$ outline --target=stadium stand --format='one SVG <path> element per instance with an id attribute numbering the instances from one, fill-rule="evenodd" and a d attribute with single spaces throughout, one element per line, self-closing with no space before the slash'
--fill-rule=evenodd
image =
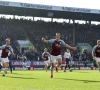
<path id="1" fill-rule="evenodd" d="M 49 52 L 50 50 L 50 45 L 46 44 L 44 44 L 41 40 L 42 37 L 45 37 L 47 39 L 55 38 L 55 33 L 57 32 L 61 33 L 61 38 L 67 43 L 71 45 L 72 45 L 73 34 L 72 31 L 73 29 L 72 24 L 63 22 L 64 23 L 53 22 L 37 21 L 26 20 L 20 19 L 8 19 L 0 18 L 0 41 L 0 45 L 3 45 L 5 42 L 5 38 L 9 37 L 11 40 L 11 44 L 13 47 L 16 54 L 16 58 L 14 59 L 17 59 L 17 55 L 19 55 L 20 54 L 18 49 L 17 47 L 16 40 L 24 40 L 28 38 L 34 45 L 37 50 L 38 51 L 33 51 L 30 53 L 26 53 L 26 56 L 31 60 L 38 60 L 38 58 L 40 58 L 39 60 L 41 60 L 41 55 L 43 51 L 43 50 L 46 46 L 47 47 Z M 90 43 L 91 46 L 94 46 L 96 44 L 96 40 L 99 39 L 100 33 L 99 28 L 100 30 L 100 25 L 94 25 L 84 24 L 80 24 L 76 23 L 75 26 L 76 31 L 75 32 L 76 36 L 75 34 L 76 39 L 75 37 L 76 45 L 78 42 L 89 43 Z M 81 54 L 79 48 L 77 51 L 71 52 L 75 60 L 81 60 L 86 61 L 88 58 L 88 60 L 92 60 L 91 57 L 91 53 L 87 51 L 84 52 L 84 54 Z"/>

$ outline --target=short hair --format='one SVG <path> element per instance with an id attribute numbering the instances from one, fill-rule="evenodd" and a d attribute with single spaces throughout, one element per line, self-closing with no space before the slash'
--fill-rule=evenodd
<path id="1" fill-rule="evenodd" d="M 61 37 L 61 34 L 57 32 L 56 35 L 59 34 Z"/>
<path id="2" fill-rule="evenodd" d="M 100 42 L 100 40 L 97 40 L 97 42 Z"/>
<path id="3" fill-rule="evenodd" d="M 43 49 L 46 50 L 47 50 L 47 48 Z"/>
<path id="4" fill-rule="evenodd" d="M 10 38 L 7 38 L 6 41 L 10 40 Z"/>

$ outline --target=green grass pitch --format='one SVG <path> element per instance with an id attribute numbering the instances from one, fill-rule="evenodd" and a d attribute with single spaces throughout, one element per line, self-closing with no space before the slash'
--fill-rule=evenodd
<path id="1" fill-rule="evenodd" d="M 75 70 L 72 72 L 66 71 L 68 72 L 63 72 L 61 69 L 57 74 L 54 70 L 54 78 L 50 78 L 50 71 L 46 72 L 45 70 L 34 70 L 32 71 L 13 71 L 13 74 L 10 74 L 8 70 L 8 72 L 5 77 L 2 77 L 2 73 L 0 73 L 0 90 L 100 90 L 100 72 L 97 70 Z"/>

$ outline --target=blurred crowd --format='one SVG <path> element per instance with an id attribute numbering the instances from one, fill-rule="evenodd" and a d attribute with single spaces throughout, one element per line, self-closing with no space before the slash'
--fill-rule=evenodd
<path id="1" fill-rule="evenodd" d="M 23 32 L 21 27 L 20 22 L 17 22 L 19 21 L 9 19 L 9 20 L 2 18 L 0 20 L 0 45 L 1 45 L 5 44 L 5 40 L 6 38 L 10 38 L 11 40 L 11 45 L 14 49 L 15 54 L 18 55 L 19 53 L 19 49 L 18 51 L 16 40 L 18 40 L 22 39 L 22 40 L 26 38 L 24 32 Z M 16 60 L 16 57 L 15 58 Z"/>
<path id="2" fill-rule="evenodd" d="M 66 22 L 61 23 L 55 22 L 35 21 L 19 19 L 8 19 L 0 18 L 0 45 L 3 45 L 5 42 L 6 37 L 11 39 L 11 44 L 14 49 L 14 51 L 16 55 L 16 57 L 12 59 L 20 59 L 17 57 L 23 53 L 20 53 L 16 40 L 26 40 L 28 38 L 33 44 L 36 48 L 38 50 L 32 50 L 31 52 L 25 53 L 28 58 L 28 59 L 33 60 L 41 60 L 42 53 L 44 48 L 47 48 L 50 53 L 50 44 L 46 44 L 41 41 L 41 38 L 44 37 L 47 39 L 51 39 L 55 38 L 55 33 L 57 32 L 61 33 L 61 40 L 62 38 L 65 42 L 66 43 L 70 45 L 73 45 L 73 24 L 69 23 L 64 23 Z M 100 39 L 99 37 L 100 35 L 100 25 L 94 25 L 84 24 L 80 24 L 76 23 L 75 26 L 75 46 L 78 43 L 89 43 L 92 47 L 96 44 L 96 40 Z M 74 60 L 86 61 L 89 60 L 91 61 L 92 60 L 92 56 L 90 51 L 89 53 L 88 50 L 87 50 L 82 53 L 80 52 L 79 47 L 77 51 L 71 51 L 71 55 L 72 54 Z M 63 50 L 62 55 L 63 55 L 66 49 L 64 47 Z"/>

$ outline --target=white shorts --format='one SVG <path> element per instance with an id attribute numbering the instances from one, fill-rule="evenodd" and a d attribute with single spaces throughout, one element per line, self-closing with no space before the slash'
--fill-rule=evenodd
<path id="1" fill-rule="evenodd" d="M 51 55 L 51 59 L 50 61 L 51 63 L 55 63 L 59 60 L 57 59 L 60 59 L 62 60 L 62 56 L 61 55 L 55 56 Z"/>
<path id="2" fill-rule="evenodd" d="M 6 58 L 1 58 L 1 62 L 4 63 L 9 62 L 8 57 Z"/>
<path id="3" fill-rule="evenodd" d="M 22 65 L 25 66 L 26 66 L 26 62 L 22 62 Z"/>
<path id="4" fill-rule="evenodd" d="M 44 61 L 45 66 L 46 65 L 50 63 L 50 60 L 46 60 L 48 61 Z"/>
<path id="5" fill-rule="evenodd" d="M 100 58 L 97 58 L 96 56 L 96 62 L 100 62 Z"/>

